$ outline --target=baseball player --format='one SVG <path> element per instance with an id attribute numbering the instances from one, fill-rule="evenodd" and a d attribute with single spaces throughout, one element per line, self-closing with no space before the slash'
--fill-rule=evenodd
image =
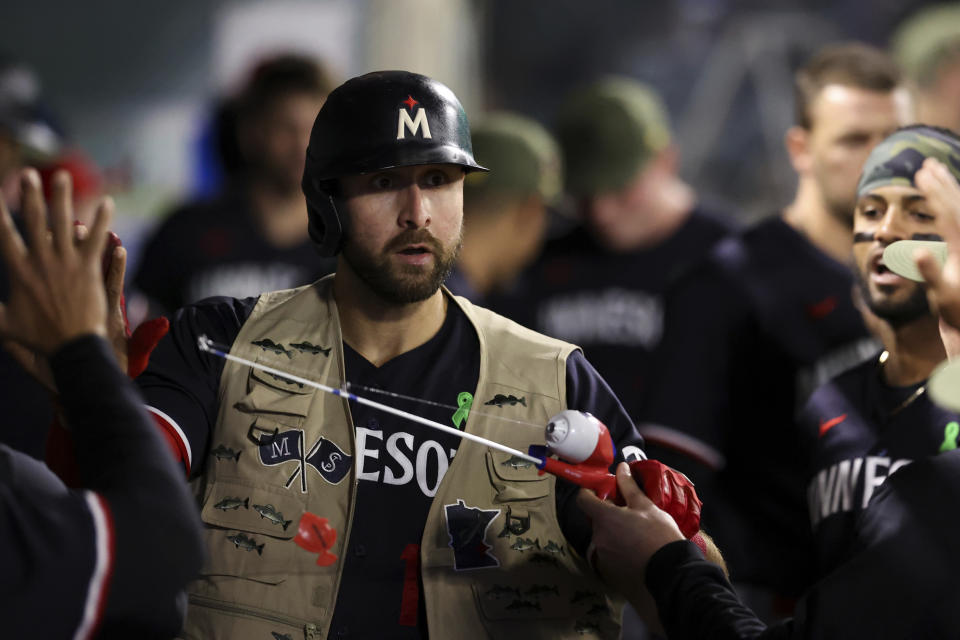
<path id="1" fill-rule="evenodd" d="M 629 508 L 612 507 L 583 492 L 578 498 L 593 521 L 598 570 L 614 584 L 620 584 L 630 601 L 640 601 L 647 593 L 636 591 L 637 575 L 642 573 L 670 638 L 868 638 L 954 637 L 960 621 L 957 608 L 944 605 L 960 598 L 954 560 L 960 552 L 956 503 L 960 496 L 960 450 L 948 447 L 933 456 L 927 451 L 911 464 L 905 464 L 873 490 L 867 505 L 855 504 L 858 515 L 848 531 L 851 554 L 802 596 L 793 619 L 768 628 L 744 605 L 716 566 L 706 563 L 678 534 L 675 523 L 638 491 L 628 474 L 618 473 Z M 949 255 L 942 270 L 929 252 L 916 260 L 942 321 L 941 329 L 950 357 L 959 355 L 954 339 L 960 324 L 960 254 L 956 135 L 923 126 L 902 130 L 889 138 L 872 154 L 861 184 L 877 197 L 860 199 L 857 216 L 865 214 L 864 204 L 878 205 L 883 198 L 882 225 L 895 227 L 913 218 L 913 224 L 931 224 L 925 217 L 937 218 L 937 227 L 948 239 Z M 874 307 L 897 307 L 914 294 L 911 288 L 881 279 L 873 284 Z M 916 439 L 930 442 L 921 422 Z M 824 438 L 843 425 L 830 426 Z M 955 404 L 958 390 L 952 390 L 950 401 Z M 885 237 L 886 232 L 878 228 L 874 234 Z M 861 257 L 870 253 L 858 247 Z M 847 493 L 836 494 L 842 502 Z"/>
<path id="2" fill-rule="evenodd" d="M 960 177 L 960 138 L 946 130 L 920 125 L 903 128 L 878 145 L 868 158 L 858 188 L 858 201 L 854 221 L 854 261 L 859 290 L 884 343 L 885 351 L 832 379 L 811 396 L 800 423 L 812 452 L 812 472 L 807 491 L 819 575 L 827 573 L 849 556 L 857 541 L 853 535 L 854 523 L 876 489 L 889 477 L 911 461 L 956 448 L 960 434 L 960 417 L 931 403 L 925 392 L 927 380 L 935 367 L 946 358 L 936 316 L 931 312 L 923 285 L 893 274 L 883 262 L 883 250 L 896 240 L 940 240 L 938 217 L 914 182 L 914 174 L 926 157 L 936 158 Z"/>
<path id="3" fill-rule="evenodd" d="M 62 173 L 56 177 L 48 222 L 38 174 L 31 169 L 20 174 L 26 246 L 0 198 L 0 247 L 10 282 L 10 297 L 0 308 L 0 337 L 42 354 L 58 390 L 59 407 L 72 430 L 83 489 L 69 490 L 48 468 L 27 455 L 0 443 L 0 561 L 3 577 L 0 587 L 0 614 L 3 637 L 90 638 L 99 632 L 108 637 L 169 638 L 181 628 L 184 613 L 182 589 L 201 566 L 203 551 L 199 520 L 190 494 L 174 462 L 161 453 L 165 447 L 134 386 L 118 368 L 107 337 L 107 300 L 114 307 L 122 289 L 123 254 L 115 254 L 105 296 L 100 264 L 112 205 L 102 205 L 86 239 L 72 241 L 69 177 Z"/>
<path id="4" fill-rule="evenodd" d="M 320 64 L 308 56 L 284 54 L 265 59 L 253 69 L 247 82 L 231 106 L 235 114 L 222 126 L 220 145 L 235 146 L 237 168 L 233 166 L 223 190 L 211 197 L 186 203 L 170 213 L 147 241 L 133 284 L 157 312 L 170 313 L 184 305 L 216 294 L 243 297 L 270 290 L 300 286 L 332 271 L 332 261 L 316 254 L 305 229 L 306 210 L 299 184 L 303 169 L 303 157 L 313 120 L 328 93 L 336 84 Z"/>
<path id="5" fill-rule="evenodd" d="M 650 86 L 630 78 L 609 76 L 573 93 L 560 106 L 555 129 L 563 157 L 565 191 L 575 203 L 578 226 L 547 243 L 542 254 L 503 300 L 491 300 L 491 307 L 526 326 L 556 338 L 578 343 L 618 395 L 631 417 L 635 417 L 653 374 L 649 367 L 649 356 L 659 343 L 664 330 L 663 295 L 672 282 L 708 254 L 709 248 L 730 230 L 730 224 L 698 203 L 695 192 L 678 176 L 678 150 L 672 140 L 667 112 L 658 94 Z"/>
<path id="6" fill-rule="evenodd" d="M 797 124 L 784 136 L 798 177 L 796 197 L 783 211 L 751 226 L 738 236 L 722 242 L 703 265 L 671 290 L 667 297 L 665 335 L 653 362 L 657 372 L 637 421 L 649 447 L 656 448 L 658 457 L 684 469 L 707 497 L 706 522 L 726 555 L 734 582 L 763 590 L 753 604 L 776 614 L 789 613 L 790 601 L 811 581 L 809 557 L 811 542 L 805 495 L 808 462 L 796 418 L 812 391 L 835 375 L 876 353 L 877 348 L 852 300 L 853 278 L 847 265 L 852 244 L 852 219 L 857 181 L 871 148 L 911 119 L 910 102 L 895 65 L 882 52 L 858 43 L 825 47 L 796 73 Z"/>
<path id="7" fill-rule="evenodd" d="M 620 613 L 583 561 L 590 526 L 574 506 L 573 491 L 523 460 L 259 370 L 199 353 L 198 336 L 226 345 L 231 353 L 395 404 L 429 418 L 522 449 L 543 439 L 541 424 L 567 406 L 589 411 L 606 422 L 622 458 L 642 457 L 641 440 L 613 393 L 575 347 L 534 333 L 450 294 L 439 286 L 454 263 L 461 232 L 463 175 L 484 169 L 473 158 L 467 117 L 452 91 L 433 79 L 403 71 L 384 71 L 353 78 L 332 92 L 314 122 L 303 181 L 308 204 L 310 233 L 321 253 L 338 256 L 337 273 L 310 286 L 243 299 L 214 299 L 181 310 L 138 381 L 151 408 L 193 479 L 211 559 L 192 587 L 184 638 L 311 638 L 463 636 L 579 637 L 587 633 L 616 638 Z"/>

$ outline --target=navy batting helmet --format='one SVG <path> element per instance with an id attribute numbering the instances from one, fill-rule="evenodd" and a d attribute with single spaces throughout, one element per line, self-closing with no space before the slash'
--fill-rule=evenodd
<path id="1" fill-rule="evenodd" d="M 310 235 L 322 255 L 334 255 L 339 251 L 343 232 L 343 221 L 337 211 L 334 200 L 335 178 L 397 167 L 428 164 L 457 164 L 466 171 L 487 170 L 474 161 L 468 120 L 462 106 L 452 91 L 443 84 L 425 76 L 405 71 L 380 71 L 353 78 L 331 92 L 316 119 L 310 136 L 302 185 L 308 207 Z"/>

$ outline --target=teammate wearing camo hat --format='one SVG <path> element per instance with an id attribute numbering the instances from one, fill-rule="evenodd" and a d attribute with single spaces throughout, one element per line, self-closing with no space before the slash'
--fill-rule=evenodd
<path id="1" fill-rule="evenodd" d="M 539 252 L 547 225 L 547 206 L 555 203 L 560 193 L 562 176 L 561 158 L 557 143 L 546 129 L 535 121 L 518 114 L 501 112 L 488 115 L 471 128 L 475 157 L 491 172 L 473 172 L 464 181 L 464 240 L 457 266 L 446 283 L 453 293 L 466 296 L 478 304 L 492 293 L 503 290 Z"/>
<path id="2" fill-rule="evenodd" d="M 943 604 L 960 599 L 955 559 L 960 553 L 960 513 L 955 507 L 960 497 L 960 450 L 956 449 L 957 421 L 948 435 L 931 428 L 937 408 L 919 409 L 927 396 L 907 393 L 907 405 L 885 381 L 913 366 L 902 361 L 909 351 L 892 352 L 887 364 L 898 371 L 885 370 L 873 360 L 857 374 L 845 374 L 817 392 L 820 402 L 832 402 L 840 414 L 811 426 L 813 439 L 819 435 L 822 452 L 856 448 L 853 457 L 814 478 L 810 494 L 818 494 L 813 513 L 832 512 L 819 525 L 834 532 L 832 553 L 843 550 L 847 557 L 804 594 L 790 619 L 768 628 L 746 605 L 717 568 L 702 562 L 697 551 L 676 533 L 672 521 L 625 481 L 629 510 L 618 509 L 581 495 L 594 524 L 599 566 L 632 602 L 641 599 L 634 576 L 642 570 L 669 638 L 736 637 L 763 638 L 953 638 L 960 627 L 960 609 Z M 942 317 L 941 331 L 950 357 L 960 357 L 960 260 L 960 141 L 951 132 L 920 126 L 900 130 L 873 151 L 861 179 L 856 222 L 860 234 L 873 234 L 874 240 L 857 244 L 858 259 L 874 255 L 875 243 L 886 244 L 914 228 L 935 227 L 948 238 L 950 264 L 940 273 L 936 258 L 927 255 L 920 264 Z M 871 305 L 887 316 L 907 299 L 917 290 L 886 275 L 868 283 Z M 895 327 L 898 345 L 917 347 L 918 341 L 907 333 L 930 333 L 930 322 L 918 317 Z M 960 369 L 955 362 L 943 374 L 943 400 L 960 409 Z M 913 242 L 938 242 L 897 240 L 887 250 Z M 899 255 L 913 260 L 913 245 Z M 914 351 L 916 365 L 922 362 L 925 354 Z M 917 460 L 907 465 L 904 454 Z"/>
<path id="3" fill-rule="evenodd" d="M 913 176 L 928 156 L 940 160 L 956 177 L 960 177 L 960 140 L 950 131 L 917 125 L 898 130 L 874 149 L 867 161 L 858 188 L 858 201 L 855 217 L 854 269 L 862 298 L 876 319 L 873 323 L 883 342 L 885 350 L 824 384 L 811 397 L 800 420 L 812 455 L 810 480 L 807 493 L 819 577 L 833 570 L 850 556 L 857 543 L 853 533 L 855 521 L 873 493 L 887 477 L 911 461 L 956 448 L 960 437 L 960 416 L 933 404 L 926 392 L 927 381 L 935 367 L 946 358 L 936 316 L 931 311 L 923 285 L 892 273 L 883 260 L 884 249 L 900 240 L 941 240 L 938 213 L 929 207 Z"/>
<path id="4" fill-rule="evenodd" d="M 852 243 L 856 185 L 871 149 L 899 127 L 912 122 L 909 96 L 896 65 L 883 52 L 859 43 L 838 43 L 819 50 L 795 74 L 796 123 L 785 132 L 786 147 L 798 177 L 796 196 L 786 207 L 720 244 L 699 269 L 673 287 L 667 298 L 665 334 L 653 366 L 657 373 L 637 421 L 650 447 L 686 471 L 715 507 L 704 518 L 730 558 L 731 577 L 742 593 L 757 594 L 750 602 L 767 617 L 789 614 L 789 603 L 811 582 L 810 539 L 806 500 L 807 454 L 801 450 L 797 414 L 816 387 L 877 351 L 877 347 L 852 299 L 853 279 L 848 264 Z"/>
<path id="5" fill-rule="evenodd" d="M 665 108 L 654 89 L 634 79 L 610 76 L 572 94 L 560 107 L 555 129 L 563 154 L 565 191 L 574 204 L 578 226 L 550 242 L 507 299 L 494 302 L 494 308 L 536 330 L 581 344 L 620 398 L 629 414 L 635 415 L 648 381 L 648 357 L 659 342 L 663 327 L 662 294 L 674 279 L 702 258 L 729 227 L 720 217 L 707 213 L 697 203 L 694 191 L 677 176 L 677 148 L 673 145 Z"/>

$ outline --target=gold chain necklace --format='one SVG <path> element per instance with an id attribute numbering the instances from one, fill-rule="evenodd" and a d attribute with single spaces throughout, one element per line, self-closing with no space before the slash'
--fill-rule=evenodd
<path id="1" fill-rule="evenodd" d="M 926 387 L 926 382 L 918 387 L 915 391 L 902 402 L 894 408 L 888 412 L 887 417 L 893 417 L 905 409 L 925 393 Z M 884 350 L 880 355 L 878 361 L 879 366 L 882 372 L 883 367 L 889 356 L 888 350 Z"/>

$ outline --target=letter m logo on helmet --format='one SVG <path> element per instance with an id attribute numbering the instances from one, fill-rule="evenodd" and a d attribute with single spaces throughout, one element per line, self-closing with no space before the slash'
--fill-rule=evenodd
<path id="1" fill-rule="evenodd" d="M 403 108 L 399 109 L 397 132 L 397 140 L 404 139 L 407 129 L 414 136 L 422 129 L 422 137 L 428 139 L 432 138 L 426 114 L 426 110 L 421 106 L 416 112 L 415 118 L 411 118 L 408 110 Z M 419 103 L 408 95 L 408 98 L 402 102 L 407 105 L 410 110 Z"/>

